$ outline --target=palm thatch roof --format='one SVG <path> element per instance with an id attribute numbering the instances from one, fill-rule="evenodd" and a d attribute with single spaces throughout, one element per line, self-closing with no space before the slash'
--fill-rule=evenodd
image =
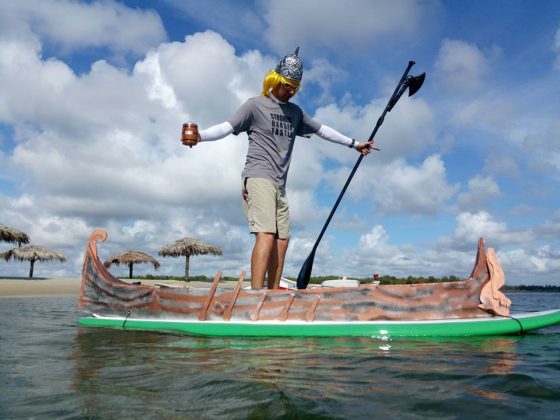
<path id="1" fill-rule="evenodd" d="M 66 256 L 58 252 L 41 246 L 33 245 L 29 245 L 24 247 L 19 248 L 15 248 L 5 252 L 6 259 L 16 259 L 20 261 L 25 261 L 23 260 L 32 261 L 30 260 L 48 261 L 57 259 L 64 263 L 67 259 Z"/>
<path id="2" fill-rule="evenodd" d="M 161 256 L 170 256 L 175 257 L 207 254 L 222 255 L 223 252 L 221 248 L 205 243 L 195 238 L 187 237 L 176 241 L 162 248 L 158 253 Z"/>
<path id="3" fill-rule="evenodd" d="M 162 248 L 157 254 L 161 256 L 169 256 L 174 257 L 185 256 L 185 280 L 188 281 L 189 275 L 189 262 L 190 256 L 195 255 L 213 254 L 214 255 L 222 255 L 223 253 L 221 248 L 206 243 L 195 238 L 185 237 L 174 242 Z"/>
<path id="4" fill-rule="evenodd" d="M 29 236 L 25 233 L 14 228 L 1 224 L 0 225 L 0 241 L 12 243 L 18 243 L 18 246 L 22 246 L 20 245 L 29 243 Z"/>
<path id="5" fill-rule="evenodd" d="M 109 267 L 112 263 L 113 264 L 117 265 L 124 264 L 128 265 L 129 269 L 129 278 L 132 278 L 133 270 L 133 265 L 137 263 L 151 263 L 156 270 L 160 267 L 160 263 L 153 257 L 143 252 L 139 251 L 130 250 L 121 253 L 105 260 L 104 263 L 105 267 Z"/>
<path id="6" fill-rule="evenodd" d="M 66 256 L 58 252 L 41 246 L 33 245 L 29 245 L 24 247 L 12 249 L 4 253 L 4 259 L 7 261 L 14 259 L 21 261 L 30 261 L 30 266 L 29 277 L 33 277 L 33 273 L 34 263 L 37 261 L 49 261 L 57 259 L 61 262 L 65 262 L 67 260 Z"/>
<path id="7" fill-rule="evenodd" d="M 130 250 L 121 253 L 105 260 L 104 264 L 107 268 L 112 264 L 118 265 L 122 264 L 139 263 L 152 263 L 156 269 L 160 267 L 160 263 L 153 257 L 141 251 L 136 251 Z"/>

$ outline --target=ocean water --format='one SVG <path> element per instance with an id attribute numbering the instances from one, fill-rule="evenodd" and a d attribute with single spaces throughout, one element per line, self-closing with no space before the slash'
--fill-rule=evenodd
<path id="1" fill-rule="evenodd" d="M 82 419 L 159 418 L 182 419 L 274 419 L 387 418 L 422 419 L 521 418 L 556 419 L 560 410 L 560 326 L 525 335 L 476 338 L 384 341 L 360 338 L 264 339 L 206 338 L 82 327 L 77 326 L 76 298 L 69 296 L 0 298 L 0 419 L 37 418 Z M 560 308 L 560 293 L 510 293 L 514 312 Z"/>

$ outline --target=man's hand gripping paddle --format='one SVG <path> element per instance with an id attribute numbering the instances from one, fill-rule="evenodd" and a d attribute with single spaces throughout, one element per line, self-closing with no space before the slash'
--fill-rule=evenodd
<path id="1" fill-rule="evenodd" d="M 394 106 L 398 101 L 404 92 L 408 89 L 410 96 L 414 95 L 421 87 L 425 78 L 425 73 L 415 76 L 408 76 L 410 70 L 415 63 L 414 61 L 409 61 L 408 65 L 382 114 L 377 121 L 376 125 L 368 140 L 371 141 L 373 139 L 384 120 L 386 114 L 391 111 Z M 311 275 L 316 250 L 346 190 L 363 158 L 365 156 L 361 154 L 360 155 L 344 186 L 319 235 L 313 247 L 311 252 L 301 267 L 297 280 L 297 285 L 298 289 L 305 289 L 309 282 Z"/>

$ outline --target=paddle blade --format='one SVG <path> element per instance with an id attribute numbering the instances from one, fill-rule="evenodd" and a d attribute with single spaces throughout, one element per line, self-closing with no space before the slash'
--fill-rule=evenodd
<path id="1" fill-rule="evenodd" d="M 409 96 L 412 96 L 419 91 L 424 82 L 425 78 L 425 73 L 423 73 L 417 76 L 408 76 L 407 80 L 407 84 L 409 88 Z"/>
<path id="2" fill-rule="evenodd" d="M 308 284 L 310 280 L 313 264 L 315 253 L 314 249 L 309 255 L 303 264 L 298 275 L 297 282 L 297 289 L 306 289 Z"/>

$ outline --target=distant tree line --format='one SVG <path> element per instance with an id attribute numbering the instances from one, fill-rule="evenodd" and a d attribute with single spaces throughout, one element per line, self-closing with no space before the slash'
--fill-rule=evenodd
<path id="1" fill-rule="evenodd" d="M 134 276 L 134 278 L 140 280 L 144 279 L 147 280 L 175 280 L 185 282 L 185 276 L 174 276 L 168 275 L 170 276 L 160 275 L 145 275 L 143 276 Z M 189 281 L 208 282 L 212 282 L 215 277 L 209 277 L 202 275 L 192 276 L 194 275 L 189 275 Z M 222 276 L 221 281 L 237 281 L 239 277 Z"/>
<path id="2" fill-rule="evenodd" d="M 510 286 L 506 285 L 501 289 L 507 291 L 535 291 L 556 292 L 560 292 L 560 286 L 552 285 L 521 285 L 517 286 L 513 285 Z"/>
<path id="3" fill-rule="evenodd" d="M 428 283 L 453 282 L 463 280 L 453 275 L 438 277 L 430 276 L 426 277 L 420 276 L 421 277 L 409 276 L 405 278 L 387 275 L 384 275 L 377 278 L 381 285 L 409 284 Z M 533 291 L 560 292 L 560 286 L 552 285 L 505 285 L 501 290 L 508 291 Z M 157 280 L 173 280 L 184 281 L 184 276 L 144 275 L 146 276 L 135 276 L 136 279 Z M 341 277 L 334 275 L 328 275 L 324 276 L 316 276 L 311 278 L 310 283 L 315 284 L 319 284 L 327 280 L 339 279 Z M 209 282 L 213 281 L 213 277 L 200 275 L 196 276 L 189 276 L 189 281 Z M 367 278 L 354 278 L 364 284 L 371 283 L 373 280 L 372 276 Z M 237 281 L 238 277 L 223 276 L 221 281 Z M 292 280 L 296 280 L 296 277 L 287 277 Z M 250 281 L 250 276 L 245 279 Z"/>

